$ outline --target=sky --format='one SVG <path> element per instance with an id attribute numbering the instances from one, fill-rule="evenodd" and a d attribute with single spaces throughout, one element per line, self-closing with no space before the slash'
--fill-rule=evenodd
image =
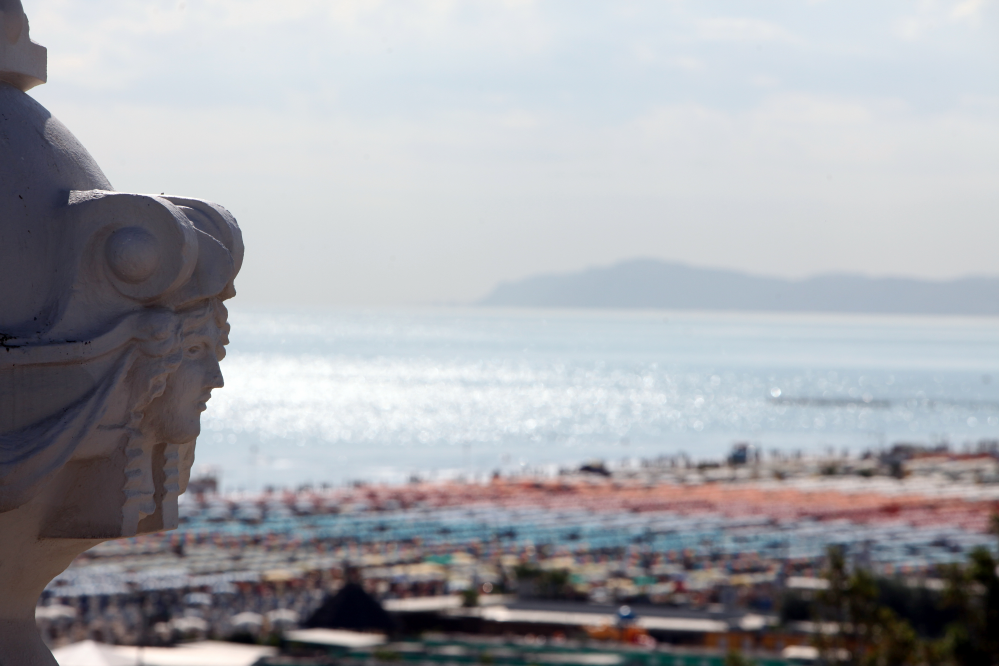
<path id="1" fill-rule="evenodd" d="M 661 0 L 23 0 L 34 40 L 49 49 L 48 83 L 30 92 L 82 140 L 117 190 L 177 194 L 211 199 L 232 210 L 244 232 L 247 257 L 237 283 L 240 303 L 381 306 L 472 303 L 499 282 L 646 257 L 795 278 L 833 271 L 943 279 L 972 274 L 999 276 L 999 2 L 984 0 L 766 0 L 762 2 Z"/>

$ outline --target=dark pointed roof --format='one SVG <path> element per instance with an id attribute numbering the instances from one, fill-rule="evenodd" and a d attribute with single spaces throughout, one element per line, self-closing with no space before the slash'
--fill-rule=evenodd
<path id="1" fill-rule="evenodd" d="M 395 621 L 383 608 L 379 602 L 370 595 L 358 583 L 347 583 L 334 595 L 327 597 L 322 604 L 303 625 L 306 628 L 318 628 L 391 631 L 396 627 Z"/>

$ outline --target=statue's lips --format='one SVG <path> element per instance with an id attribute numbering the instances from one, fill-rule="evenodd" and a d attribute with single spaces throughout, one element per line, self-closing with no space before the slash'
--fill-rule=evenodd
<path id="1" fill-rule="evenodd" d="M 197 404 L 199 411 L 205 411 L 207 408 L 207 402 L 211 397 L 211 391 L 208 391 L 200 396 L 198 404 Z"/>

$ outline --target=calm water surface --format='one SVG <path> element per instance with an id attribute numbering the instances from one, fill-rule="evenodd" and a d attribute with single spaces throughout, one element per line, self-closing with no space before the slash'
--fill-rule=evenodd
<path id="1" fill-rule="evenodd" d="M 571 465 L 596 456 L 611 461 L 685 453 L 696 460 L 722 455 L 737 441 L 749 441 L 767 450 L 864 450 L 902 441 L 933 443 L 945 440 L 959 447 L 999 437 L 999 319 L 641 312 L 444 309 L 373 311 L 249 310 L 236 307 L 231 311 L 232 341 L 223 368 L 227 383 L 210 401 L 198 447 L 198 463 L 219 467 L 225 488 L 254 488 L 363 479 L 400 481 L 414 474 L 440 477 L 529 467 Z"/>

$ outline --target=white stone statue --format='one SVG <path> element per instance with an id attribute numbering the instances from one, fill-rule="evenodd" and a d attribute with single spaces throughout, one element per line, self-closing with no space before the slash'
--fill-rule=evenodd
<path id="1" fill-rule="evenodd" d="M 236 294 L 232 282 L 242 263 L 242 238 L 234 218 L 222 207 L 197 199 L 115 192 L 101 170 L 72 134 L 24 91 L 46 80 L 46 50 L 28 39 L 28 25 L 19 0 L 0 0 L 0 666 L 52 666 L 56 664 L 35 628 L 34 609 L 41 592 L 78 554 L 103 541 L 177 527 L 177 500 L 188 482 L 201 415 L 212 389 L 223 386 L 219 366 L 228 338 L 224 300 Z"/>

